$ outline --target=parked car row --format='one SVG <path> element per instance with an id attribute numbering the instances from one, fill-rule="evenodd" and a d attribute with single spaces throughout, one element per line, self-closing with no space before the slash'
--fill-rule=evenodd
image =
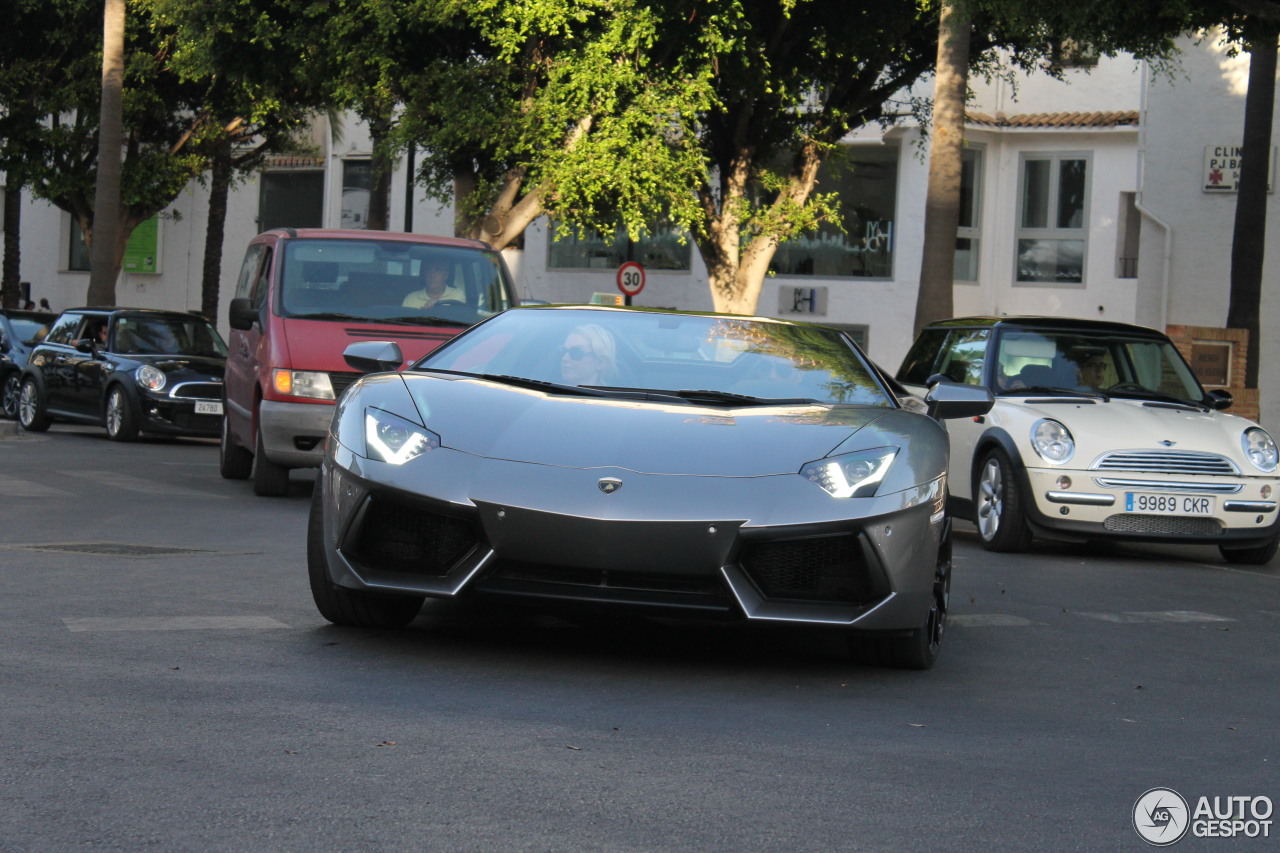
<path id="1" fill-rule="evenodd" d="M 828 626 L 843 631 L 855 659 L 881 665 L 926 669 L 937 658 L 949 608 L 952 517 L 971 519 L 985 548 L 1017 553 L 1034 539 L 1159 541 L 1215 545 L 1231 563 L 1267 564 L 1280 544 L 1280 451 L 1258 423 L 1226 413 L 1231 395 L 1204 389 L 1166 335 L 1128 324 L 1043 317 L 968 317 L 931 324 L 917 338 L 895 376 L 880 369 L 840 330 L 800 322 L 663 310 L 577 306 L 519 306 L 500 256 L 476 241 L 371 232 L 280 229 L 258 236 L 248 248 L 231 305 L 229 349 L 210 322 L 196 314 L 138 309 L 72 309 L 58 316 L 0 311 L 0 369 L 6 413 L 36 432 L 56 420 L 102 424 L 114 441 L 146 433 L 219 437 L 221 476 L 252 481 L 257 495 L 285 495 L 293 468 L 320 466 L 307 535 L 309 581 L 319 613 L 338 624 L 380 628 L 408 624 L 428 596 Z"/>

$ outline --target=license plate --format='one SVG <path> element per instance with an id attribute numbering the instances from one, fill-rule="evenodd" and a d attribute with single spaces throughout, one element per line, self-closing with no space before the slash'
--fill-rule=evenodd
<path id="1" fill-rule="evenodd" d="M 1214 497 L 1126 492 L 1125 497 L 1125 511 L 1149 514 L 1186 516 L 1196 516 L 1213 515 L 1215 511 L 1215 501 Z"/>
<path id="2" fill-rule="evenodd" d="M 219 415 L 223 415 L 223 404 L 219 401 L 195 401 L 195 414 Z"/>

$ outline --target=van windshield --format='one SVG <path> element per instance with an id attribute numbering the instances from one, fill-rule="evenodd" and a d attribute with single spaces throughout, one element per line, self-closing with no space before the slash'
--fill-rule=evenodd
<path id="1" fill-rule="evenodd" d="M 281 271 L 280 305 L 283 316 L 314 319 L 357 320 L 385 323 L 468 326 L 509 308 L 511 289 L 505 269 L 497 253 L 483 249 L 369 239 L 309 239 L 286 241 Z"/>

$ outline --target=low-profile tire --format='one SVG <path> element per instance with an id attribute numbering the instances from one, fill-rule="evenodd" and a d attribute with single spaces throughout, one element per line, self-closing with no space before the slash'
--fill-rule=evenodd
<path id="1" fill-rule="evenodd" d="M 254 460 L 253 454 L 246 449 L 235 444 L 230 432 L 229 419 L 225 414 L 222 419 L 221 428 L 219 465 L 222 478 L 237 480 L 246 480 L 252 472 Z"/>
<path id="2" fill-rule="evenodd" d="M 273 462 L 267 458 L 260 429 L 256 436 L 255 449 L 252 469 L 254 493 L 259 496 L 278 497 L 287 495 L 289 490 L 289 468 Z"/>
<path id="3" fill-rule="evenodd" d="M 1250 548 L 1232 548 L 1220 545 L 1219 550 L 1223 558 L 1229 563 L 1247 565 L 1264 565 L 1272 561 L 1280 548 L 1280 538 L 1274 538 L 1263 545 Z"/>
<path id="4" fill-rule="evenodd" d="M 850 656 L 855 663 L 871 666 L 918 670 L 930 669 L 937 660 L 946 625 L 951 583 L 951 549 L 948 529 L 942 538 L 937 561 L 931 606 L 923 626 L 907 632 L 851 632 L 847 638 Z"/>
<path id="5" fill-rule="evenodd" d="M 109 440 L 123 442 L 135 441 L 139 434 L 138 413 L 127 392 L 120 385 L 115 385 L 108 392 L 104 411 L 103 420 Z"/>
<path id="6" fill-rule="evenodd" d="M 408 625 L 419 613 L 425 597 L 418 596 L 379 594 L 348 589 L 334 585 L 328 572 L 323 549 L 323 487 L 318 482 L 314 491 L 308 524 L 307 543 L 307 556 L 309 580 L 316 608 L 325 619 L 337 625 L 372 628 L 399 628 Z"/>
<path id="7" fill-rule="evenodd" d="M 0 417 L 7 419 L 17 419 L 21 390 L 21 376 L 17 370 L 12 370 L 5 375 L 3 382 L 0 386 Z"/>
<path id="8" fill-rule="evenodd" d="M 36 380 L 29 375 L 22 381 L 19 400 L 18 419 L 23 429 L 30 432 L 41 432 L 47 430 L 52 420 L 48 415 L 41 390 Z"/>
<path id="9" fill-rule="evenodd" d="M 1022 505 L 1024 498 L 1008 455 L 1000 448 L 993 448 L 984 456 L 975 476 L 974 487 L 975 520 L 982 546 L 990 551 L 1013 553 L 1024 551 L 1030 544 L 1032 537 Z"/>

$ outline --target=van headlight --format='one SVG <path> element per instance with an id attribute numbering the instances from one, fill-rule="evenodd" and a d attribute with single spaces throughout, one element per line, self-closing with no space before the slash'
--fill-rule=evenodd
<path id="1" fill-rule="evenodd" d="M 273 372 L 273 387 L 280 394 L 313 399 L 334 400 L 335 396 L 331 382 L 327 373 L 315 371 L 300 371 L 276 368 Z"/>
<path id="2" fill-rule="evenodd" d="M 380 409 L 370 407 L 365 410 L 365 441 L 367 457 L 395 465 L 402 465 L 441 445 L 439 436 L 419 425 Z"/>
<path id="3" fill-rule="evenodd" d="M 1241 439 L 1242 447 L 1245 455 L 1253 466 L 1259 470 L 1266 473 L 1274 472 L 1280 459 L 1275 441 L 1265 430 L 1259 427 L 1253 427 L 1244 431 Z"/>
<path id="4" fill-rule="evenodd" d="M 897 447 L 883 447 L 870 450 L 855 452 L 827 458 L 808 463 L 802 468 L 801 475 L 822 488 L 833 496 L 838 498 L 874 496 L 890 467 L 898 451 Z"/>
<path id="5" fill-rule="evenodd" d="M 1031 437 L 1032 443 L 1037 453 L 1048 462 L 1061 464 L 1070 460 L 1075 450 L 1074 440 L 1069 430 L 1060 422 L 1050 419 L 1040 419 L 1033 425 Z"/>

